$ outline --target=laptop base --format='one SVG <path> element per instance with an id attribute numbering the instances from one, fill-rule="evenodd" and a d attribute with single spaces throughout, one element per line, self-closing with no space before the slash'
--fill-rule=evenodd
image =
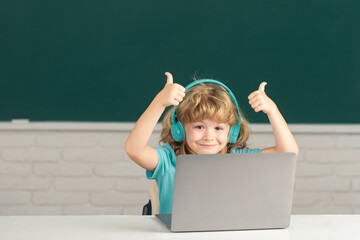
<path id="1" fill-rule="evenodd" d="M 165 224 L 168 229 L 171 230 L 171 222 L 172 214 L 156 214 L 155 216 L 161 221 Z"/>

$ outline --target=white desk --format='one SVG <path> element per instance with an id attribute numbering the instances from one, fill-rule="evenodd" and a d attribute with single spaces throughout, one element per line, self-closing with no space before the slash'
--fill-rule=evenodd
<path id="1" fill-rule="evenodd" d="M 360 215 L 293 215 L 291 221 L 290 227 L 286 229 L 269 230 L 207 232 L 177 233 L 170 232 L 159 220 L 152 216 L 0 216 L 0 239 L 3 240 L 66 240 L 70 239 L 83 240 L 117 240 L 144 239 L 148 240 L 155 239 L 215 239 L 260 240 L 264 239 L 269 240 L 309 240 L 313 239 L 320 240 L 360 240 Z"/>

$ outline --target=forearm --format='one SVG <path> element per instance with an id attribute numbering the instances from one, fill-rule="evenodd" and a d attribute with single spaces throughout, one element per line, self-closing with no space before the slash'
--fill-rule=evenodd
<path id="1" fill-rule="evenodd" d="M 157 100 L 157 96 L 154 99 L 136 123 L 127 140 L 125 148 L 128 155 L 134 155 L 142 153 L 146 147 L 156 125 L 161 116 L 165 109 L 165 107 Z"/>
<path id="2" fill-rule="evenodd" d="M 294 152 L 298 155 L 298 147 L 294 137 L 289 128 L 285 120 L 277 107 L 273 112 L 269 113 L 268 116 L 271 126 L 272 126 L 276 144 L 275 149 L 279 152 Z"/>

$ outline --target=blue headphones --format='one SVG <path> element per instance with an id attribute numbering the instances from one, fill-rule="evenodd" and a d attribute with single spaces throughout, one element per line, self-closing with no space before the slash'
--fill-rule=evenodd
<path id="1" fill-rule="evenodd" d="M 237 140 L 240 132 L 241 114 L 240 116 L 239 107 L 237 101 L 234 95 L 230 89 L 227 86 L 220 82 L 212 79 L 202 79 L 191 83 L 185 87 L 185 91 L 186 91 L 192 87 L 201 83 L 214 83 L 219 85 L 225 88 L 230 96 L 236 108 L 238 113 L 239 121 L 236 125 L 231 126 L 229 133 L 229 138 L 228 142 L 231 143 L 236 143 Z M 176 119 L 176 113 L 175 113 L 177 106 L 175 106 L 172 115 L 172 121 L 171 132 L 173 139 L 177 142 L 181 142 L 185 140 L 185 131 L 182 123 Z"/>

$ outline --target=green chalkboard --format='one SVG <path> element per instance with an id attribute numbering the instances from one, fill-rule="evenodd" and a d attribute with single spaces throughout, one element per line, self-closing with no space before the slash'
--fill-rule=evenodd
<path id="1" fill-rule="evenodd" d="M 243 0 L 193 0 L 189 1 L 161 0 L 157 1 L 141 0 L 126 1 L 112 0 L 0 0 L 0 121 L 8 121 L 12 119 L 25 118 L 31 121 L 136 121 L 166 81 L 165 70 L 173 73 L 175 81 L 183 85 L 190 83 L 193 73 L 222 81 L 233 90 L 243 110 L 252 122 L 267 122 L 265 114 L 253 112 L 247 101 L 247 96 L 258 87 L 260 82 L 267 81 L 266 92 L 274 100 L 289 123 L 360 123 L 359 99 L 360 87 L 360 1 L 356 0 L 261 0 L 257 1 Z"/>

